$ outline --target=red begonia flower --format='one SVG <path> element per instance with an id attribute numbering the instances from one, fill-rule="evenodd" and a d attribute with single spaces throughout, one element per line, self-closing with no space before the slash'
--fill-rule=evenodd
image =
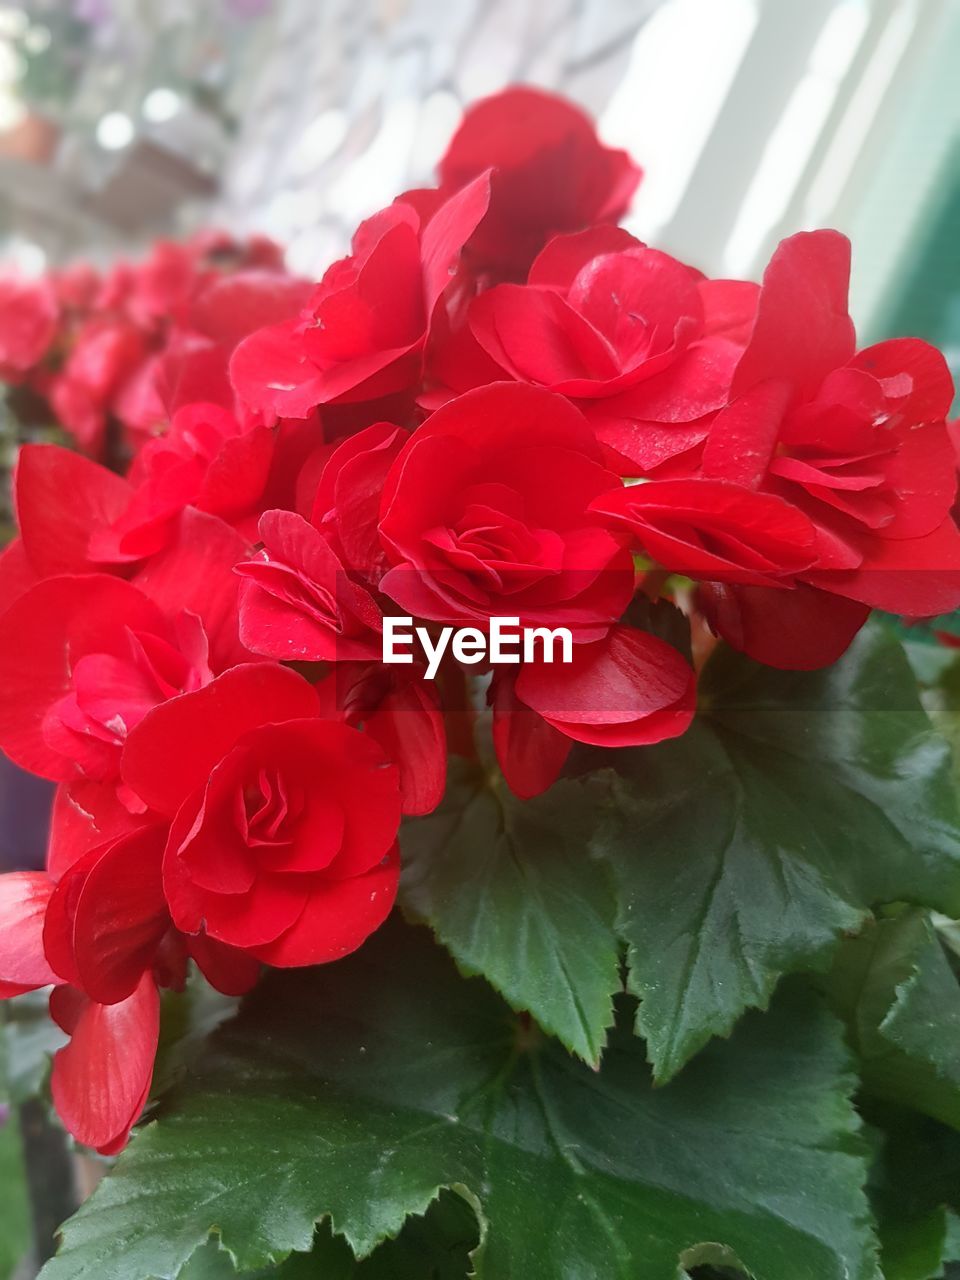
<path id="1" fill-rule="evenodd" d="M 339 661 L 376 659 L 381 655 L 382 612 L 368 592 L 350 579 L 337 556 L 323 535 L 294 511 L 268 511 L 260 518 L 259 529 L 262 548 L 253 559 L 241 561 L 235 568 L 242 579 L 239 596 L 241 642 L 252 651 L 284 661 Z"/>
<path id="2" fill-rule="evenodd" d="M 960 605 L 960 536 L 951 513 L 958 487 L 946 417 L 954 390 L 942 355 L 914 338 L 884 342 L 857 354 L 846 299 L 849 270 L 849 243 L 835 232 L 813 232 L 792 237 L 780 246 L 765 273 L 754 328 L 733 380 L 731 405 L 716 417 L 703 453 L 702 472 L 707 477 L 767 491 L 796 507 L 815 527 L 817 560 L 797 576 L 809 586 L 794 601 L 779 600 L 757 588 L 704 592 L 707 614 L 720 633 L 758 659 L 780 667 L 811 667 L 834 661 L 867 615 L 866 605 L 910 616 L 934 615 Z M 820 627 L 806 647 L 796 631 L 806 618 L 817 618 Z M 835 617 L 830 617 L 829 594 L 852 603 L 835 605 Z"/>
<path id="3" fill-rule="evenodd" d="M 200 931 L 277 966 L 298 966 L 333 960 L 356 948 L 387 916 L 395 896 L 399 867 L 395 843 L 400 814 L 399 776 L 376 742 L 353 728 L 320 719 L 317 692 L 300 676 L 286 668 L 266 664 L 234 668 L 197 693 L 180 697 L 146 717 L 127 743 L 123 764 L 125 782 L 150 806 L 173 821 L 164 859 L 164 889 L 176 926 L 189 935 Z"/>
<path id="4" fill-rule="evenodd" d="M 59 309 L 55 292 L 48 279 L 31 280 L 11 275 L 0 276 L 0 375 L 13 382 L 33 368 L 45 355 L 56 334 Z"/>
<path id="5" fill-rule="evenodd" d="M 519 618 L 522 625 L 567 625 L 580 641 L 598 638 L 622 613 L 633 591 L 632 557 L 586 511 L 592 500 L 620 483 L 600 462 L 600 451 L 583 416 L 562 397 L 526 385 L 501 383 L 465 394 L 440 409 L 410 437 L 393 466 L 384 491 L 380 533 L 393 565 L 380 586 L 410 614 L 447 623 L 485 625 L 491 615 Z"/>
<path id="6" fill-rule="evenodd" d="M 7 611 L 0 634 L 0 661 L 7 676 L 0 684 L 0 746 L 16 763 L 56 782 L 83 777 L 107 782 L 118 777 L 121 749 L 130 731 L 151 708 L 167 698 L 201 686 L 211 679 L 204 628 L 197 616 L 186 612 L 168 622 L 155 604 L 133 585 L 107 575 L 81 575 L 50 578 L 34 586 Z"/>
<path id="7" fill-rule="evenodd" d="M 554 234 L 577 231 L 596 223 L 615 222 L 627 209 L 642 173 L 624 151 L 608 148 L 599 142 L 593 122 L 580 108 L 562 98 L 533 87 L 517 85 L 469 106 L 438 168 L 442 192 L 457 190 L 493 166 L 490 208 L 469 242 L 469 256 L 478 271 L 511 279 L 522 278 L 535 256 Z"/>
<path id="8" fill-rule="evenodd" d="M 416 387 L 433 314 L 456 269 L 463 246 L 485 212 L 489 197 L 489 180 L 484 174 L 450 197 L 424 227 L 411 205 L 397 202 L 361 224 L 353 240 L 353 253 L 328 269 L 299 320 L 261 330 L 240 343 L 231 362 L 231 374 L 238 396 L 253 409 L 279 416 L 303 417 L 319 404 L 369 400 Z"/>
<path id="9" fill-rule="evenodd" d="M 274 432 L 261 425 L 246 429 L 229 413 L 215 404 L 190 404 L 177 412 L 167 433 L 149 442 L 142 448 L 128 477 L 134 487 L 124 511 L 105 529 L 98 529 L 90 539 L 91 556 L 103 563 L 136 562 L 163 549 L 173 541 L 178 517 L 188 505 L 233 523 L 256 515 L 269 477 L 275 442 Z"/>

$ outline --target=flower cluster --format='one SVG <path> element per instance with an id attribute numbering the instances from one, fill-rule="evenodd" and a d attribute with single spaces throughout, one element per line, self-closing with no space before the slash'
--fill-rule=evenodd
<path id="1" fill-rule="evenodd" d="M 617 227 L 641 175 L 626 155 L 603 146 L 579 109 L 541 92 L 517 87 L 470 108 L 442 163 L 437 189 L 410 191 L 359 226 L 350 253 L 309 290 L 275 272 L 219 276 L 188 292 L 180 335 L 192 357 L 178 379 L 148 374 L 168 428 L 145 442 L 124 477 L 68 449 L 28 444 L 19 457 L 15 496 L 20 536 L 0 558 L 0 747 L 18 764 L 58 783 L 47 871 L 0 878 L 0 988 L 5 995 L 52 984 L 52 1013 L 72 1038 L 53 1066 L 53 1098 L 69 1130 L 107 1153 L 122 1146 L 148 1095 L 159 1024 L 158 988 L 181 986 L 191 959 L 221 992 L 244 992 L 264 965 L 311 966 L 351 952 L 387 917 L 398 887 L 400 817 L 430 813 L 442 798 L 448 752 L 466 752 L 477 686 L 490 706 L 494 751 L 507 784 L 523 799 L 547 789 L 577 742 L 610 748 L 644 746 L 684 733 L 694 713 L 695 672 L 684 655 L 647 627 L 635 593 L 675 597 L 698 627 L 774 667 L 810 669 L 836 660 L 874 607 L 918 618 L 960 606 L 960 537 L 953 517 L 956 465 L 945 421 L 953 390 L 942 356 L 910 338 L 858 350 L 847 306 L 849 244 L 831 230 L 794 235 L 777 249 L 760 285 L 709 278 Z M 447 656 L 434 683 L 419 665 L 382 662 L 383 619 L 400 614 L 428 627 L 488 627 L 493 617 L 571 632 L 571 660 L 468 668 Z M 0 324 L 4 367 L 28 368 L 56 325 L 20 304 Z M 90 342 L 116 322 L 93 309 Z M 110 411 L 134 427 L 146 419 L 111 402 Z M 162 311 L 177 315 L 163 270 Z M 71 387 L 77 341 L 60 375 Z M 99 427 L 77 432 L 89 447 Z"/>
<path id="2" fill-rule="evenodd" d="M 58 423 L 89 456 L 125 461 L 168 420 L 169 407 L 201 397 L 231 402 L 226 360 L 239 339 L 268 320 L 295 314 L 310 287 L 285 273 L 279 248 L 262 237 L 239 243 L 221 232 L 199 234 L 186 244 L 160 241 L 142 262 L 120 261 L 104 273 L 83 262 L 31 280 L 10 272 L 0 275 L 0 379 L 13 389 L 14 408 L 31 426 Z"/>

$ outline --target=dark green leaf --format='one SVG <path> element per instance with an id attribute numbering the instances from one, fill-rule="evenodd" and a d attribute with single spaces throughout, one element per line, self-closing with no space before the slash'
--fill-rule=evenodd
<path id="1" fill-rule="evenodd" d="M 867 927 L 860 937 L 846 941 L 838 953 L 827 985 L 834 1008 L 846 1018 L 860 1061 L 863 1086 L 876 1096 L 923 1112 L 960 1129 L 960 988 L 934 928 L 924 912 L 912 910 Z"/>
<path id="2" fill-rule="evenodd" d="M 342 1239 L 333 1235 L 326 1222 L 319 1229 L 310 1254 L 293 1254 L 277 1267 L 237 1274 L 228 1254 L 213 1240 L 196 1252 L 180 1274 L 178 1280 L 465 1280 L 472 1272 L 470 1257 L 478 1242 L 477 1222 L 473 1210 L 461 1196 L 444 1190 L 423 1215 L 408 1218 L 398 1237 L 379 1246 L 365 1259 L 358 1261 Z"/>
<path id="3" fill-rule="evenodd" d="M 530 1011 L 541 1026 L 590 1063 L 597 1063 L 613 1016 L 612 994 L 620 987 L 618 941 L 614 930 L 615 896 L 609 869 L 589 857 L 590 826 L 581 786 L 562 781 L 535 802 L 520 803 L 501 786 L 494 791 L 477 769 L 453 761 L 447 796 L 436 813 L 406 825 L 402 836 L 404 860 L 402 903 L 407 914 L 430 925 L 465 973 L 485 975 L 515 1009 Z"/>
<path id="4" fill-rule="evenodd" d="M 902 1109 L 886 1106 L 869 1106 L 868 1113 L 878 1154 L 870 1176 L 870 1193 L 878 1224 L 884 1280 L 935 1280 L 944 1274 L 944 1264 L 954 1256 L 950 1207 L 960 1205 L 960 1135 L 930 1119 Z"/>
<path id="5" fill-rule="evenodd" d="M 671 1086 L 653 1090 L 627 1008 L 597 1073 L 510 1011 L 482 981 L 463 979 L 425 932 L 393 924 L 381 931 L 355 957 L 320 970 L 274 976 L 257 991 L 235 1022 L 221 1027 L 194 1073 L 65 1229 L 62 1254 L 43 1272 L 43 1280 L 129 1280 L 173 1276 L 214 1228 L 242 1268 L 256 1268 L 311 1247 L 315 1221 L 328 1214 L 333 1228 L 362 1256 L 430 1205 L 442 1186 L 455 1190 L 477 1208 L 486 1232 L 476 1269 L 487 1280 L 555 1280 L 559 1275 L 603 1280 L 675 1280 L 679 1266 L 733 1265 L 763 1280 L 873 1280 L 875 1269 L 850 1071 L 839 1024 L 809 992 L 785 991 L 770 1014 L 747 1017 L 731 1041 L 715 1043 Z"/>
<path id="6" fill-rule="evenodd" d="M 721 646 L 710 661 L 700 682 L 704 714 L 680 740 L 617 756 L 616 802 L 623 815 L 617 832 L 598 835 L 599 846 L 613 849 L 622 891 L 621 929 L 630 945 L 630 986 L 642 998 L 638 1019 L 659 1079 L 671 1077 L 711 1036 L 727 1034 L 746 1007 L 765 1006 L 782 973 L 825 965 L 843 932 L 859 930 L 873 905 L 902 899 L 960 914 L 960 830 L 948 747 L 932 730 L 917 698 L 914 679 L 897 643 L 880 629 L 867 629 L 837 666 L 814 673 L 782 672 L 757 665 Z"/>

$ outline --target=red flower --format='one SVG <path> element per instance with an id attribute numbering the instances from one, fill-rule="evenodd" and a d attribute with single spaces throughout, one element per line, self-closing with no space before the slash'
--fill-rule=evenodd
<path id="1" fill-rule="evenodd" d="M 633 592 L 632 557 L 586 514 L 590 501 L 621 484 L 600 462 L 600 451 L 583 416 L 562 397 L 521 384 L 498 384 L 470 392 L 442 408 L 410 437 L 393 466 L 384 490 L 381 535 L 393 565 L 380 587 L 412 615 L 452 624 L 486 624 L 490 616 L 519 617 L 521 625 L 567 625 L 580 641 L 599 638 L 621 614 Z"/>
<path id="2" fill-rule="evenodd" d="M 322 535 L 295 512 L 275 510 L 261 516 L 259 530 L 263 548 L 255 558 L 238 563 L 235 570 L 243 579 L 239 595 L 241 641 L 252 651 L 284 661 L 335 661 L 376 659 L 381 655 L 381 611 L 366 590 L 350 580 L 337 556 Z"/>
<path id="3" fill-rule="evenodd" d="M 14 381 L 30 371 L 43 358 L 55 337 L 59 312 L 55 291 L 48 280 L 28 280 L 9 275 L 0 278 L 0 377 Z"/>
<path id="4" fill-rule="evenodd" d="M 716 418 L 703 454 L 703 475 L 767 491 L 795 506 L 815 527 L 816 564 L 798 574 L 806 589 L 788 603 L 760 586 L 706 589 L 703 604 L 720 633 L 761 660 L 777 666 L 820 666 L 840 656 L 873 607 L 910 616 L 931 616 L 960 606 L 960 536 L 951 513 L 957 481 L 945 418 L 954 391 L 943 357 L 925 343 L 909 339 L 885 342 L 857 354 L 846 302 L 850 244 L 836 232 L 823 231 L 794 236 L 779 247 L 765 273 L 754 328 L 732 382 L 733 403 Z"/>
<path id="5" fill-rule="evenodd" d="M 435 809 L 443 797 L 446 775 L 447 740 L 440 696 L 436 684 L 425 680 L 423 666 L 386 666 L 378 662 L 353 662 L 337 667 L 317 688 L 324 714 L 332 719 L 341 719 L 348 724 L 363 727 L 365 734 L 380 744 L 388 758 L 397 766 L 403 813 L 410 815 L 428 814 Z"/>
<path id="6" fill-rule="evenodd" d="M 211 938 L 245 950 L 262 961 L 281 966 L 309 965 L 335 959 L 355 949 L 387 917 L 395 896 L 399 867 L 395 842 L 400 816 L 399 777 L 376 743 L 357 730 L 318 718 L 318 694 L 303 678 L 289 669 L 266 664 L 234 668 L 197 693 L 184 695 L 153 711 L 130 736 L 123 758 L 123 779 L 150 807 L 172 821 L 163 864 L 164 891 L 176 926 L 189 935 L 204 929 Z"/>
<path id="7" fill-rule="evenodd" d="M 470 106 L 439 167 L 442 193 L 456 190 L 493 166 L 490 207 L 469 243 L 469 255 L 477 270 L 510 279 L 522 278 L 534 257 L 554 234 L 580 230 L 598 222 L 614 222 L 625 213 L 642 173 L 625 152 L 601 145 L 591 119 L 574 104 L 536 88 L 517 85 Z"/>
<path id="8" fill-rule="evenodd" d="M 706 287 L 690 268 L 613 227 L 603 227 L 551 241 L 532 265 L 527 285 L 504 284 L 479 295 L 468 308 L 466 334 L 455 330 L 439 345 L 431 369 L 439 380 L 458 390 L 507 377 L 556 390 L 577 403 L 623 474 L 645 474 L 699 444 L 707 435 L 711 415 L 728 402 L 730 380 L 742 347 L 709 326 L 722 323 L 708 312 Z M 424 403 L 435 404 L 438 394 L 429 392 Z"/>
<path id="9" fill-rule="evenodd" d="M 0 631 L 0 659 L 7 676 L 0 684 L 0 746 L 14 761 L 44 777 L 63 782 L 82 777 L 104 782 L 118 779 L 122 747 L 130 731 L 152 707 L 170 697 L 200 687 L 211 679 L 207 640 L 201 620 L 191 612 L 168 621 L 154 602 L 131 584 L 106 575 L 52 577 L 31 588 L 5 613 Z M 128 802 L 135 812 L 139 803 L 131 796 Z"/>
<path id="10" fill-rule="evenodd" d="M 94 530 L 89 545 L 91 556 L 101 563 L 121 563 L 140 560 L 168 546 L 174 537 L 177 518 L 188 505 L 235 523 L 256 515 L 269 477 L 274 452 L 275 432 L 261 425 L 245 429 L 230 413 L 214 404 L 200 403 L 185 406 L 176 413 L 167 433 L 146 443 L 129 472 L 133 490 L 123 512 L 105 529 Z"/>
<path id="11" fill-rule="evenodd" d="M 238 396 L 254 409 L 278 416 L 304 417 L 318 404 L 360 402 L 414 389 L 419 379 L 423 350 L 435 311 L 456 270 L 462 248 L 487 208 L 489 189 L 487 176 L 481 176 L 445 202 L 424 227 L 413 206 L 398 202 L 363 222 L 354 237 L 352 254 L 330 267 L 317 287 L 300 320 L 261 330 L 239 345 L 231 363 L 231 374 Z"/>

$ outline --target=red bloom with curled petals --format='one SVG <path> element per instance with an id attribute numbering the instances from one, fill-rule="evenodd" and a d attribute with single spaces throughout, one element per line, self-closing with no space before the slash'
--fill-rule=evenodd
<path id="1" fill-rule="evenodd" d="M 380 657 L 382 617 L 379 607 L 363 587 L 351 581 L 332 548 L 316 529 L 294 512 L 276 510 L 265 513 L 258 526 L 263 547 L 254 558 L 237 564 L 236 571 L 242 578 L 239 600 L 241 641 L 254 652 L 285 661 L 368 660 Z"/>
<path id="2" fill-rule="evenodd" d="M 276 966 L 301 966 L 332 960 L 353 950 L 387 917 L 395 896 L 399 869 L 396 840 L 400 816 L 398 774 L 375 741 L 349 726 L 320 719 L 317 692 L 300 676 L 286 668 L 267 665 L 234 667 L 200 692 L 175 699 L 148 715 L 129 738 L 123 760 L 124 780 L 148 805 L 172 821 L 163 864 L 164 891 L 176 926 L 188 935 L 201 932 Z"/>
<path id="3" fill-rule="evenodd" d="M 0 746 L 14 760 L 34 772 L 59 782 L 82 778 L 111 782 L 119 777 L 121 751 L 129 733 L 152 707 L 172 696 L 201 687 L 211 679 L 206 633 L 198 616 L 186 612 L 168 621 L 154 602 L 130 583 L 105 575 L 80 575 L 50 578 L 29 589 L 6 613 L 0 639 L 0 659 L 8 676 L 0 686 Z M 133 809 L 142 808 L 133 796 L 127 797 Z"/>
<path id="4" fill-rule="evenodd" d="M 134 489 L 125 508 L 108 528 L 95 530 L 90 541 L 90 556 L 102 563 L 122 563 L 140 560 L 164 548 L 172 541 L 176 520 L 188 504 L 236 524 L 255 516 L 269 476 L 274 453 L 275 433 L 264 426 L 243 427 L 232 414 L 215 404 L 199 403 L 185 406 L 176 413 L 167 432 L 144 446 L 128 476 Z"/>
<path id="5" fill-rule="evenodd" d="M 438 411 L 411 436 L 395 462 L 385 485 L 380 532 L 393 566 L 381 582 L 381 589 L 411 614 L 445 623 L 486 625 L 490 616 L 519 617 L 522 625 L 568 625 L 577 640 L 598 639 L 622 613 L 634 589 L 632 558 L 586 511 L 593 499 L 621 484 L 602 464 L 600 451 L 583 416 L 563 398 L 543 390 L 519 384 L 500 383 L 465 394 Z"/>
<path id="6" fill-rule="evenodd" d="M 599 440 L 623 475 L 646 474 L 699 445 L 707 435 L 712 415 L 728 402 L 730 381 L 742 349 L 709 313 L 707 285 L 688 267 L 665 253 L 646 247 L 625 232 L 608 226 L 553 240 L 535 260 L 525 285 L 504 284 L 480 294 L 468 308 L 464 331 L 453 330 L 439 341 L 431 367 L 434 378 L 456 390 L 508 377 L 552 389 L 575 401 L 591 422 Z M 431 407 L 446 393 L 429 390 L 423 402 Z"/>
<path id="7" fill-rule="evenodd" d="M 853 327 L 847 312 L 850 244 L 836 232 L 823 231 L 796 235 L 780 245 L 765 274 L 753 331 L 732 383 L 733 402 L 716 418 L 703 453 L 702 475 L 770 493 L 795 506 L 814 525 L 816 561 L 797 576 L 804 587 L 788 604 L 757 584 L 709 586 L 702 593 L 703 608 L 721 634 L 762 661 L 781 667 L 814 667 L 835 661 L 874 607 L 909 616 L 931 616 L 960 606 L 960 536 L 952 514 L 957 482 L 945 419 L 954 390 L 942 355 L 918 339 L 893 340 L 856 353 Z M 800 632 L 811 637 L 807 648 Z"/>
<path id="8" fill-rule="evenodd" d="M 476 270 L 509 279 L 523 276 L 535 256 L 554 234 L 577 231 L 596 223 L 614 222 L 626 212 L 642 173 L 624 151 L 608 148 L 599 141 L 593 122 L 579 107 L 560 97 L 530 86 L 515 86 L 484 99 L 469 107 L 438 168 L 442 193 L 457 190 L 487 169 L 494 168 L 489 210 L 469 242 L 469 256 Z"/>
<path id="9" fill-rule="evenodd" d="M 230 373 L 238 396 L 253 409 L 269 415 L 305 417 L 316 405 L 374 400 L 398 392 L 413 392 L 418 384 L 426 340 L 436 310 L 458 267 L 461 250 L 488 206 L 489 184 L 485 174 L 463 188 L 439 207 L 425 226 L 412 206 L 399 201 L 362 223 L 354 238 L 351 255 L 330 267 L 317 287 L 300 320 L 262 330 L 243 341 L 233 356 Z"/>

